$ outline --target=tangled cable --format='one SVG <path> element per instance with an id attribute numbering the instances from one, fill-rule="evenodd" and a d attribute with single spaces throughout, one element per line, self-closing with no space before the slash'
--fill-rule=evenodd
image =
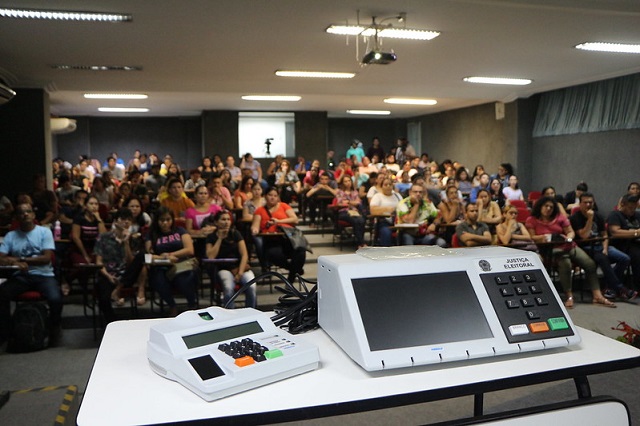
<path id="1" fill-rule="evenodd" d="M 281 274 L 277 272 L 266 272 L 243 285 L 227 302 L 224 307 L 227 308 L 239 295 L 243 293 L 252 285 L 269 277 L 276 277 L 283 281 L 286 287 L 275 286 L 276 289 L 284 294 L 278 298 L 279 303 L 273 308 L 276 313 L 271 319 L 277 327 L 286 328 L 292 334 L 297 334 L 306 332 L 314 329 L 318 327 L 317 310 L 317 283 L 306 279 L 299 275 L 296 276 L 303 290 L 299 290 Z M 307 286 L 307 284 L 313 284 L 310 290 Z"/>

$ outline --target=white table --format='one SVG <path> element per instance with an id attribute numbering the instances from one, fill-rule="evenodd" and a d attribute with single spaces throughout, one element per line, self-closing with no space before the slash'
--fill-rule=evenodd
<path id="1" fill-rule="evenodd" d="M 320 329 L 303 336 L 319 346 L 321 364 L 318 370 L 232 396 L 208 403 L 179 384 L 159 376 L 150 369 L 146 356 L 146 346 L 150 326 L 160 319 L 112 322 L 107 328 L 97 355 L 77 417 L 78 425 L 147 424 L 244 416 L 240 421 L 244 424 L 259 421 L 283 421 L 377 409 L 482 393 L 506 388 L 574 378 L 584 397 L 589 395 L 587 375 L 636 367 L 640 365 L 640 350 L 587 330 L 578 328 L 583 340 L 578 346 L 483 359 L 377 372 L 367 372 L 358 366 Z"/>

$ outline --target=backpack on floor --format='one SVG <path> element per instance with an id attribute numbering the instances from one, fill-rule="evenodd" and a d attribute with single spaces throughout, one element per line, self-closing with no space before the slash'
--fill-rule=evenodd
<path id="1" fill-rule="evenodd" d="M 48 348 L 50 328 L 48 311 L 44 304 L 40 303 L 25 303 L 17 306 L 12 316 L 11 327 L 11 333 L 8 340 L 7 351 L 16 353 L 37 351 Z"/>

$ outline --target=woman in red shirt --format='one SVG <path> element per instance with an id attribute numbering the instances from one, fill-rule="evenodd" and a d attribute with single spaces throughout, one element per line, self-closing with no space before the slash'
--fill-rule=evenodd
<path id="1" fill-rule="evenodd" d="M 303 275 L 303 268 L 306 258 L 306 252 L 304 248 L 294 250 L 284 237 L 259 235 L 279 232 L 278 226 L 295 226 L 298 222 L 298 217 L 289 205 L 280 201 L 280 196 L 277 188 L 272 187 L 265 194 L 266 204 L 255 211 L 251 228 L 258 254 L 262 261 L 269 262 L 277 266 L 289 270 L 288 280 L 293 283 L 297 274 Z"/>

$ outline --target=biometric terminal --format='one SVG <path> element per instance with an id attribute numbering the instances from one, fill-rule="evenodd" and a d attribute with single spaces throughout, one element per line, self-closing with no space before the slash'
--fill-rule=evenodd
<path id="1" fill-rule="evenodd" d="M 267 314 L 251 308 L 229 310 L 218 307 L 210 307 L 205 309 L 184 312 L 171 320 L 163 321 L 151 327 L 147 350 L 147 356 L 152 370 L 164 377 L 178 382 L 208 402 L 316 369 L 319 363 L 318 347 L 275 326 Z"/>
<path id="2" fill-rule="evenodd" d="M 437 363 L 547 349 L 577 344 L 580 338 L 537 253 L 496 246 L 453 249 L 423 246 L 400 246 L 402 247 L 360 249 L 356 254 L 324 256 L 318 258 L 318 305 L 320 326 L 349 356 L 366 370 L 370 371 Z"/>

